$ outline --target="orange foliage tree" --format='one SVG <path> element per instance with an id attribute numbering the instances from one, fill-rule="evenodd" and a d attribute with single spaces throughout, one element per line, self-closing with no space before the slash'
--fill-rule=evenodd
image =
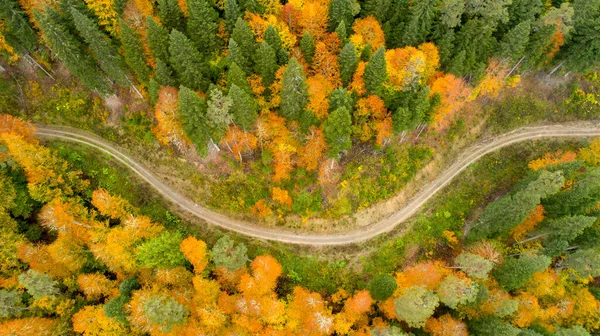
<path id="1" fill-rule="evenodd" d="M 249 132 L 242 130 L 235 125 L 229 126 L 229 128 L 225 136 L 221 142 L 227 147 L 237 160 L 242 161 L 242 153 L 244 152 L 251 151 L 256 148 L 258 144 L 258 140 L 255 135 Z"/>
<path id="2" fill-rule="evenodd" d="M 354 33 L 350 38 L 351 41 L 357 49 L 359 54 L 367 44 L 369 44 L 373 52 L 385 45 L 385 36 L 379 22 L 372 16 L 368 16 L 368 17 L 355 20 L 352 26 Z"/>
<path id="3" fill-rule="evenodd" d="M 512 233 L 512 237 L 516 240 L 518 240 L 525 236 L 528 232 L 532 231 L 535 227 L 545 219 L 544 212 L 544 207 L 540 203 L 533 211 L 525 220 L 524 222 L 513 228 Z"/>
<path id="4" fill-rule="evenodd" d="M 541 158 L 530 161 L 528 165 L 529 168 L 535 171 L 537 171 L 545 169 L 549 166 L 555 165 L 561 163 L 572 162 L 577 160 L 577 154 L 573 152 L 569 151 L 563 153 L 562 151 L 558 151 L 554 153 L 547 153 Z"/>
<path id="5" fill-rule="evenodd" d="M 312 111 L 315 116 L 320 120 L 324 120 L 327 117 L 329 108 L 329 99 L 328 101 L 329 94 L 333 91 L 334 85 L 322 74 L 320 73 L 316 75 L 309 77 L 306 82 L 308 86 L 309 98 L 309 102 L 307 106 L 307 109 Z M 338 78 L 339 80 L 339 73 Z"/>
<path id="6" fill-rule="evenodd" d="M 302 33 L 307 30 L 315 40 L 320 40 L 324 35 L 326 33 L 328 20 L 328 3 L 323 1 L 311 0 L 306 0 L 301 9 L 300 25 L 302 29 Z"/>
<path id="7" fill-rule="evenodd" d="M 298 166 L 305 168 L 308 171 L 314 171 L 318 169 L 320 161 L 327 146 L 324 136 L 322 128 L 318 128 L 312 125 L 309 129 L 309 134 L 306 138 L 306 143 L 298 152 L 299 157 L 298 160 Z"/>
<path id="8" fill-rule="evenodd" d="M 118 294 L 117 286 L 117 282 L 110 280 L 103 275 L 98 273 L 91 274 L 80 274 L 77 279 L 78 286 L 83 292 L 87 299 L 91 301 L 100 299 L 102 296 L 109 297 Z"/>
<path id="9" fill-rule="evenodd" d="M 53 328 L 57 321 L 48 318 L 32 317 L 18 319 L 8 320 L 0 324 L 0 335 L 37 336 L 49 336 L 53 334 Z"/>
<path id="10" fill-rule="evenodd" d="M 186 258 L 193 265 L 195 274 L 201 274 L 208 264 L 208 253 L 206 243 L 191 236 L 181 241 L 180 248 Z"/>
<path id="11" fill-rule="evenodd" d="M 358 99 L 354 113 L 355 134 L 359 137 L 361 141 L 369 141 L 376 134 L 378 146 L 382 144 L 384 138 L 391 136 L 391 115 L 385 106 L 385 104 L 382 99 L 375 95 L 370 95 L 369 97 Z"/>
<path id="12" fill-rule="evenodd" d="M 183 151 L 189 148 L 191 142 L 185 133 L 182 128 L 182 122 L 178 116 L 178 89 L 171 87 L 161 87 L 158 94 L 158 98 L 155 109 L 155 116 L 157 123 L 153 130 L 154 133 L 159 141 L 165 145 L 173 145 L 179 150 Z"/>
<path id="13" fill-rule="evenodd" d="M 288 208 L 291 208 L 292 202 L 292 200 L 287 190 L 278 188 L 279 187 L 274 187 L 272 190 L 272 196 L 273 200 L 278 202 Z"/>
<path id="14" fill-rule="evenodd" d="M 329 82 L 331 86 L 336 87 L 341 86 L 340 70 L 339 66 L 338 57 L 334 53 L 330 51 L 329 47 L 323 42 L 318 42 L 316 45 L 312 68 L 314 72 L 317 76 L 320 75 Z"/>
<path id="15" fill-rule="evenodd" d="M 451 74 L 441 74 L 438 76 L 434 76 L 430 89 L 430 95 L 439 94 L 441 101 L 434 114 L 433 119 L 432 128 L 438 130 L 443 130 L 447 128 L 456 112 L 460 110 L 471 93 L 469 86 L 460 78 L 458 78 Z"/>
<path id="16" fill-rule="evenodd" d="M 130 203 L 125 199 L 119 196 L 114 196 L 110 195 L 106 189 L 100 188 L 95 190 L 92 194 L 92 198 L 91 202 L 102 215 L 108 216 L 114 219 L 124 218 L 128 216 L 132 211 L 132 207 Z"/>
<path id="17" fill-rule="evenodd" d="M 466 324 L 460 321 L 453 318 L 448 313 L 438 318 L 430 317 L 426 322 L 425 327 L 425 331 L 430 332 L 434 336 L 467 336 L 469 335 Z"/>

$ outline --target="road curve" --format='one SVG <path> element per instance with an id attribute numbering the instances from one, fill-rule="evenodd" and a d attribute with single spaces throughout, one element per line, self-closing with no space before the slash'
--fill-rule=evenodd
<path id="1" fill-rule="evenodd" d="M 211 224 L 255 238 L 296 244 L 318 246 L 328 246 L 350 244 L 364 241 L 391 230 L 417 213 L 424 204 L 448 184 L 471 164 L 487 154 L 516 143 L 540 138 L 561 137 L 582 138 L 600 136 L 600 125 L 589 123 L 585 125 L 552 125 L 521 128 L 509 133 L 498 136 L 468 148 L 458 157 L 456 161 L 437 178 L 425 186 L 401 208 L 388 217 L 368 226 L 341 234 L 326 235 L 298 234 L 280 229 L 264 228 L 248 222 L 232 219 L 194 203 L 186 197 L 176 192 L 156 177 L 152 173 L 109 142 L 90 133 L 74 128 L 43 125 L 37 125 L 37 137 L 47 139 L 57 139 L 82 144 L 96 149 L 110 156 L 131 170 L 149 184 L 168 200 L 176 204 L 181 208 Z"/>

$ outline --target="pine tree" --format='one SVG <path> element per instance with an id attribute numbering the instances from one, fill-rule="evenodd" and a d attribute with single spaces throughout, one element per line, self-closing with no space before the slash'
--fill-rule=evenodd
<path id="1" fill-rule="evenodd" d="M 403 36 L 403 40 L 404 44 L 416 46 L 426 41 L 426 39 L 432 28 L 434 20 L 436 16 L 438 0 L 424 0 L 420 1 L 415 1 L 410 9 L 410 19 L 405 28 L 405 32 Z"/>
<path id="2" fill-rule="evenodd" d="M 545 62 L 547 60 L 544 53 L 548 46 L 551 42 L 553 37 L 556 32 L 556 28 L 552 25 L 544 25 L 532 34 L 529 38 L 529 42 L 525 50 L 526 57 L 524 62 L 526 66 L 531 67 L 535 69 L 539 69 Z"/>
<path id="3" fill-rule="evenodd" d="M 330 31 L 334 31 L 342 21 L 346 25 L 345 29 L 350 29 L 353 22 L 354 17 L 352 8 L 352 4 L 350 0 L 332 0 L 329 5 L 329 27 Z"/>
<path id="4" fill-rule="evenodd" d="M 227 79 L 226 88 L 229 89 L 233 83 L 238 86 L 238 87 L 248 93 L 251 93 L 252 91 L 250 84 L 247 79 L 246 73 L 234 62 L 230 62 L 229 67 L 227 74 Z"/>
<path id="5" fill-rule="evenodd" d="M 368 63 L 365 68 L 364 77 L 365 87 L 368 92 L 372 94 L 376 94 L 380 92 L 381 88 L 387 77 L 387 72 L 384 47 L 380 47 L 373 55 Z"/>
<path id="6" fill-rule="evenodd" d="M 292 58 L 288 64 L 283 74 L 282 83 L 281 95 L 280 114 L 289 120 L 294 120 L 299 121 L 308 102 L 308 87 L 302 67 L 295 58 Z"/>
<path id="7" fill-rule="evenodd" d="M 352 77 L 355 72 L 358 65 L 358 58 L 356 54 L 355 46 L 349 41 L 342 49 L 340 53 L 338 58 L 340 66 L 340 76 L 345 87 L 351 82 Z"/>
<path id="8" fill-rule="evenodd" d="M 224 18 L 226 26 L 227 31 L 231 33 L 236 25 L 237 24 L 237 20 L 241 18 L 241 11 L 238 5 L 237 0 L 225 0 L 225 9 Z"/>
<path id="9" fill-rule="evenodd" d="M 212 5 L 212 1 L 206 0 L 188 0 L 188 20 L 187 29 L 188 35 L 200 52 L 205 55 L 209 55 L 218 50 L 218 41 L 217 36 L 219 15 Z"/>
<path id="10" fill-rule="evenodd" d="M 88 44 L 91 52 L 94 56 L 102 69 L 108 77 L 115 81 L 119 85 L 124 87 L 130 84 L 125 68 L 125 64 L 117 49 L 108 36 L 106 36 L 90 18 L 84 15 L 74 8 L 71 8 L 71 12 L 75 24 L 79 33 Z"/>
<path id="11" fill-rule="evenodd" d="M 170 66 L 160 59 L 156 59 L 155 79 L 157 83 L 163 86 L 176 86 L 177 82 L 173 76 L 173 72 Z"/>
<path id="12" fill-rule="evenodd" d="M 343 19 L 338 25 L 336 29 L 335 28 L 335 33 L 337 34 L 339 41 L 340 39 L 341 44 L 345 44 L 347 43 L 348 35 L 345 21 Z"/>
<path id="13" fill-rule="evenodd" d="M 239 87 L 235 84 L 232 84 L 228 95 L 232 102 L 231 111 L 234 122 L 241 128 L 248 131 L 254 123 L 258 114 L 258 106 L 253 98 L 250 94 Z"/>
<path id="14" fill-rule="evenodd" d="M 207 113 L 207 105 L 204 99 L 199 96 L 192 90 L 181 85 L 179 93 L 178 110 L 182 120 L 182 128 L 195 146 L 198 154 L 204 157 L 207 153 L 207 146 L 210 140 L 211 132 L 207 120 L 206 111 Z"/>
<path id="15" fill-rule="evenodd" d="M 507 58 L 514 62 L 518 61 L 525 53 L 525 49 L 527 46 L 529 41 L 529 37 L 531 30 L 531 25 L 530 21 L 523 21 L 516 26 L 507 33 L 503 38 L 499 45 L 499 57 Z"/>
<path id="16" fill-rule="evenodd" d="M 532 277 L 534 273 L 543 271 L 551 264 L 551 258 L 546 256 L 530 256 L 526 255 L 519 258 L 520 259 L 510 258 L 507 260 L 495 270 L 492 273 L 494 277 L 502 287 L 508 290 L 514 290 L 519 288 L 525 284 Z"/>
<path id="17" fill-rule="evenodd" d="M 584 71 L 594 67 L 600 62 L 600 2 L 593 0 L 575 0 L 573 3 L 574 13 L 573 20 L 574 26 L 569 43 L 565 52 L 568 65 L 573 69 L 580 71 Z"/>
<path id="18" fill-rule="evenodd" d="M 138 81 L 147 84 L 149 79 L 150 70 L 146 63 L 146 59 L 144 54 L 144 50 L 140 40 L 140 36 L 123 20 L 120 20 L 120 37 L 122 46 L 124 50 L 125 61 L 131 70 L 136 74 Z"/>
<path id="19" fill-rule="evenodd" d="M 255 71 L 262 79 L 263 85 L 268 88 L 273 82 L 275 78 L 275 73 L 278 68 L 276 56 L 274 51 L 269 44 L 265 40 L 260 45 L 256 52 L 255 57 Z"/>
<path id="20" fill-rule="evenodd" d="M 35 12 L 35 18 L 39 25 L 46 41 L 56 56 L 60 59 L 67 69 L 82 81 L 82 83 L 92 90 L 96 90 L 103 95 L 109 94 L 110 90 L 106 83 L 98 74 L 94 60 L 85 52 L 80 42 L 57 22 L 58 13 L 48 8 L 45 13 Z"/>
<path id="21" fill-rule="evenodd" d="M 241 18 L 238 18 L 236 22 L 231 35 L 231 39 L 234 39 L 239 45 L 243 55 L 247 59 L 251 62 L 255 54 L 257 48 L 257 44 L 253 33 L 248 23 Z"/>
<path id="22" fill-rule="evenodd" d="M 246 11 L 258 14 L 263 14 L 265 11 L 264 5 L 256 0 L 240 0 L 239 5 L 241 12 L 246 12 Z"/>
<path id="23" fill-rule="evenodd" d="M 21 9 L 16 1 L 12 0 L 5 0 L 0 3 L 0 18 L 4 23 L 6 30 L 3 34 L 8 44 L 14 48 L 19 53 L 24 53 L 33 51 L 37 44 L 37 37 L 35 32 L 31 27 L 26 18 L 25 14 Z"/>
<path id="24" fill-rule="evenodd" d="M 351 148 L 352 144 L 350 137 L 352 133 L 352 121 L 350 112 L 347 108 L 342 106 L 331 112 L 324 124 L 324 132 L 325 138 L 330 147 L 329 155 L 334 158 L 338 156 L 340 152 Z"/>
<path id="25" fill-rule="evenodd" d="M 331 93 L 329 99 L 329 112 L 332 112 L 341 107 L 344 107 L 352 114 L 354 103 L 352 97 L 346 88 L 335 88 Z"/>
<path id="26" fill-rule="evenodd" d="M 168 30 L 175 29 L 181 31 L 185 31 L 185 21 L 177 0 L 158 0 L 159 16 L 163 24 Z"/>
<path id="27" fill-rule="evenodd" d="M 303 54 L 305 61 L 310 65 L 312 65 L 313 58 L 315 53 L 315 45 L 314 41 L 312 37 L 308 31 L 305 31 L 305 32 L 300 42 L 300 48 Z"/>
<path id="28" fill-rule="evenodd" d="M 264 39 L 271 47 L 275 52 L 277 56 L 277 63 L 280 65 L 286 64 L 289 60 L 289 56 L 286 50 L 283 48 L 281 39 L 277 31 L 273 26 L 269 25 L 265 31 L 264 35 Z"/>
<path id="29" fill-rule="evenodd" d="M 169 60 L 168 45 L 169 47 L 169 34 L 167 30 L 156 22 L 150 15 L 146 19 L 147 33 L 147 37 L 148 43 L 152 57 L 156 60 L 161 59 L 163 63 L 168 64 Z"/>
<path id="30" fill-rule="evenodd" d="M 170 62 L 175 70 L 181 84 L 190 88 L 205 91 L 208 85 L 208 81 L 205 78 L 201 70 L 204 66 L 203 60 L 201 55 L 194 47 L 192 42 L 182 33 L 176 30 L 172 30 L 169 40 L 169 52 L 171 56 Z"/>
<path id="31" fill-rule="evenodd" d="M 251 73 L 251 64 L 244 54 L 241 48 L 234 38 L 229 39 L 228 56 L 230 63 L 234 63 L 238 65 L 243 71 L 247 73 Z"/>

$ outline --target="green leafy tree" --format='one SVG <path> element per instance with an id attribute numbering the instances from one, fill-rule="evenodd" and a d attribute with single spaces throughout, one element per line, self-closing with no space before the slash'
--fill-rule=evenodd
<path id="1" fill-rule="evenodd" d="M 524 54 L 529 41 L 529 37 L 531 30 L 531 25 L 530 21 L 523 21 L 516 26 L 512 29 L 505 35 L 499 45 L 499 56 L 505 58 L 509 59 L 514 62 L 518 61 Z"/>
<path id="2" fill-rule="evenodd" d="M 517 328 L 513 326 L 509 323 L 503 321 L 496 317 L 491 317 L 491 316 L 474 320 L 469 323 L 469 335 L 486 336 L 519 336 L 521 331 Z"/>
<path id="3" fill-rule="evenodd" d="M 244 54 L 240 46 L 232 37 L 229 41 L 228 50 L 228 56 L 230 63 L 236 64 L 238 66 L 245 72 L 250 73 L 251 71 L 251 65 L 250 61 Z"/>
<path id="4" fill-rule="evenodd" d="M 600 61 L 600 2 L 593 0 L 575 0 L 573 3 L 574 13 L 573 20 L 574 28 L 570 35 L 571 37 L 566 49 L 565 54 L 569 65 L 573 70 L 584 71 L 590 69 L 598 65 Z"/>
<path id="5" fill-rule="evenodd" d="M 342 80 L 344 86 L 347 86 L 350 82 L 355 72 L 358 65 L 358 57 L 356 53 L 355 46 L 349 41 L 342 49 L 338 58 L 340 66 L 340 76 Z"/>
<path id="6" fill-rule="evenodd" d="M 478 292 L 478 287 L 477 283 L 473 282 L 466 278 L 460 278 L 453 275 L 449 275 L 442 282 L 437 292 L 438 297 L 443 304 L 455 310 L 459 304 L 466 304 L 474 302 L 476 300 Z"/>
<path id="7" fill-rule="evenodd" d="M 228 90 L 232 84 L 236 84 L 240 88 L 248 93 L 252 92 L 250 84 L 247 79 L 246 74 L 235 62 L 230 62 L 229 67 L 227 74 L 227 81 L 226 86 Z"/>
<path id="8" fill-rule="evenodd" d="M 2 289 L 0 292 L 0 318 L 9 318 L 18 316 L 25 310 L 26 306 L 23 304 L 21 295 L 15 290 L 10 290 Z"/>
<path id="9" fill-rule="evenodd" d="M 120 38 L 124 51 L 125 61 L 129 67 L 136 75 L 138 80 L 144 84 L 148 84 L 150 74 L 150 70 L 146 62 L 146 59 L 143 47 L 141 43 L 140 37 L 124 20 L 120 20 Z"/>
<path id="10" fill-rule="evenodd" d="M 171 56 L 170 61 L 178 76 L 179 82 L 183 85 L 193 89 L 206 90 L 208 84 L 208 80 L 204 76 L 202 69 L 204 66 L 202 55 L 196 50 L 192 42 L 182 33 L 174 29 L 170 34 L 169 43 L 169 52 Z"/>
<path id="11" fill-rule="evenodd" d="M 260 45 L 256 52 L 254 59 L 255 59 L 255 72 L 262 78 L 262 82 L 265 87 L 269 87 L 273 82 L 275 78 L 275 73 L 278 69 L 277 60 L 275 52 L 267 42 L 263 41 Z"/>
<path id="12" fill-rule="evenodd" d="M 172 331 L 173 327 L 184 324 L 189 314 L 186 308 L 179 304 L 175 298 L 164 295 L 152 295 L 143 305 L 144 315 L 152 322 L 160 327 L 163 332 L 168 333 Z"/>
<path id="13" fill-rule="evenodd" d="M 236 246 L 228 235 L 225 235 L 216 242 L 211 251 L 212 259 L 216 267 L 226 267 L 230 270 L 235 270 L 245 266 L 248 260 L 247 253 L 247 247 L 241 243 Z"/>
<path id="14" fill-rule="evenodd" d="M 203 156 L 207 156 L 207 146 L 211 137 L 211 129 L 208 123 L 207 112 L 207 105 L 204 99 L 196 94 L 197 93 L 192 90 L 181 85 L 179 93 L 178 110 L 182 120 L 182 128 L 195 146 L 199 155 Z"/>
<path id="15" fill-rule="evenodd" d="M 312 37 L 308 31 L 305 31 L 301 39 L 300 44 L 300 48 L 303 54 L 304 58 L 309 65 L 312 65 L 313 58 L 315 53 L 315 45 L 314 41 Z"/>
<path id="16" fill-rule="evenodd" d="M 165 232 L 159 236 L 146 241 L 137 248 L 136 255 L 137 259 L 142 267 L 149 268 L 171 268 L 186 265 L 186 259 L 179 247 L 182 240 L 183 240 L 181 234 L 174 232 Z"/>
<path id="17" fill-rule="evenodd" d="M 493 263 L 486 259 L 478 255 L 466 252 L 464 252 L 455 258 L 454 263 L 458 267 L 468 275 L 473 278 L 483 280 L 487 279 L 489 274 L 493 268 Z"/>
<path id="18" fill-rule="evenodd" d="M 295 58 L 292 58 L 285 69 L 282 80 L 280 111 L 281 115 L 290 120 L 300 120 L 308 102 L 308 87 L 302 67 Z"/>
<path id="19" fill-rule="evenodd" d="M 439 298 L 435 293 L 420 286 L 413 286 L 404 290 L 403 294 L 394 300 L 394 304 L 396 315 L 399 319 L 405 321 L 409 327 L 415 328 L 419 328 L 424 326 L 427 319 L 432 316 L 439 303 Z"/>
<path id="20" fill-rule="evenodd" d="M 591 334 L 585 329 L 581 326 L 573 326 L 569 328 L 558 327 L 554 335 L 557 336 L 591 336 Z"/>
<path id="21" fill-rule="evenodd" d="M 149 15 L 146 19 L 147 33 L 147 38 L 148 44 L 152 57 L 156 60 L 161 60 L 164 64 L 168 64 L 169 60 L 169 54 L 168 50 L 169 42 L 169 33 L 167 29 L 160 25 Z"/>
<path id="22" fill-rule="evenodd" d="M 51 297 L 59 294 L 59 290 L 56 282 L 49 275 L 35 271 L 36 270 L 29 269 L 28 271 L 19 275 L 18 278 L 19 284 L 24 287 L 31 296 L 35 299 L 39 299 L 43 297 Z"/>
<path id="23" fill-rule="evenodd" d="M 241 19 L 241 11 L 237 2 L 237 0 L 225 0 L 225 10 L 224 17 L 226 28 L 228 32 L 232 32 L 234 28 L 237 24 L 238 19 Z"/>
<path id="24" fill-rule="evenodd" d="M 1 2 L 0 3 L 0 18 L 3 22 L 6 29 L 3 33 L 7 43 L 14 48 L 17 52 L 22 54 L 33 51 L 37 44 L 37 38 L 36 34 L 27 21 L 26 15 L 22 10 L 17 2 L 13 0 L 6 0 Z"/>
<path id="25" fill-rule="evenodd" d="M 597 249 L 586 249 L 582 250 L 578 250 L 575 252 L 567 255 L 563 263 L 575 279 L 582 280 L 587 280 L 591 277 L 596 277 L 600 276 L 600 253 L 598 253 Z"/>
<path id="26" fill-rule="evenodd" d="M 81 43 L 68 31 L 58 22 L 58 15 L 53 9 L 47 9 L 45 13 L 35 12 L 35 18 L 40 27 L 46 42 L 51 49 L 53 53 L 65 66 L 70 72 L 80 79 L 85 86 L 92 90 L 96 90 L 101 94 L 105 95 L 109 93 L 110 89 L 106 83 L 98 74 L 95 61 L 85 52 Z"/>
<path id="27" fill-rule="evenodd" d="M 419 1 L 415 1 L 410 8 L 410 19 L 407 23 L 403 37 L 403 42 L 406 44 L 415 46 L 426 41 L 427 37 L 430 33 L 437 13 L 438 0 L 423 0 Z"/>
<path id="28" fill-rule="evenodd" d="M 163 25 L 169 29 L 169 30 L 174 29 L 181 31 L 185 31 L 185 21 L 177 0 L 157 0 L 158 4 L 159 16 Z"/>
<path id="29" fill-rule="evenodd" d="M 257 104 L 251 95 L 239 87 L 235 84 L 232 84 L 228 95 L 232 102 L 231 109 L 234 122 L 240 127 L 245 130 L 249 130 L 254 123 L 258 114 L 258 106 Z"/>
<path id="30" fill-rule="evenodd" d="M 212 5 L 212 1 L 206 0 L 188 0 L 188 18 L 187 29 L 188 35 L 196 47 L 202 54 L 209 55 L 218 50 L 219 46 L 217 37 L 219 14 Z"/>
<path id="31" fill-rule="evenodd" d="M 159 84 L 158 79 L 158 71 L 155 75 L 157 78 L 151 78 L 148 85 L 148 89 L 151 102 L 156 105 L 158 98 L 158 94 L 161 85 Z M 157 61 L 157 65 L 158 67 L 158 63 Z"/>
<path id="32" fill-rule="evenodd" d="M 351 0 L 332 0 L 329 5 L 329 27 L 330 31 L 334 31 L 342 22 L 346 25 L 346 29 L 350 29 L 353 21 L 354 17 Z"/>
<path id="33" fill-rule="evenodd" d="M 550 264 L 551 258 L 547 256 L 524 255 L 517 259 L 515 258 L 507 258 L 497 269 L 492 272 L 493 276 L 497 280 L 499 284 L 507 290 L 514 290 L 519 288 L 525 284 L 532 277 L 534 273 L 544 271 Z"/>
<path id="34" fill-rule="evenodd" d="M 121 296 L 124 296 L 129 297 L 133 291 L 141 288 L 141 286 L 135 276 L 134 276 L 124 279 L 119 286 L 119 291 Z"/>
<path id="35" fill-rule="evenodd" d="M 211 84 L 208 91 L 208 95 L 209 97 L 207 105 L 207 124 L 211 127 L 213 135 L 219 141 L 224 135 L 228 127 L 233 121 L 233 116 L 231 111 L 231 107 L 233 104 L 231 97 L 225 96 L 221 90 L 215 86 Z"/>
<path id="36" fill-rule="evenodd" d="M 397 285 L 394 277 L 390 275 L 386 274 L 382 274 L 374 277 L 372 281 L 369 284 L 368 289 L 370 293 L 372 298 L 378 301 L 384 301 L 391 297 L 395 291 L 397 287 Z"/>
<path id="37" fill-rule="evenodd" d="M 284 48 L 280 37 L 277 31 L 273 26 L 269 25 L 266 29 L 264 35 L 264 39 L 275 52 L 277 56 L 277 63 L 280 65 L 286 64 L 289 60 L 289 56 L 287 52 Z"/>
<path id="38" fill-rule="evenodd" d="M 503 300 L 494 310 L 494 315 L 501 318 L 511 315 L 517 311 L 519 306 L 519 303 L 515 300 Z"/>
<path id="39" fill-rule="evenodd" d="M 130 298 L 131 297 L 127 296 L 120 295 L 113 298 L 104 304 L 103 309 L 106 316 L 116 320 L 125 325 L 128 323 L 127 316 L 128 316 L 124 309 L 126 304 L 129 302 Z"/>
<path id="40" fill-rule="evenodd" d="M 366 90 L 371 94 L 375 94 L 379 93 L 384 83 L 387 78 L 387 70 L 385 56 L 385 51 L 383 47 L 380 47 L 371 57 L 368 63 L 365 68 L 365 71 L 363 76 Z"/>
<path id="41" fill-rule="evenodd" d="M 100 30 L 98 25 L 92 20 L 74 8 L 71 8 L 71 12 L 76 27 L 79 33 L 84 39 L 88 45 L 91 52 L 99 64 L 101 69 L 105 72 L 107 76 L 116 82 L 119 86 L 126 86 L 130 84 L 125 68 L 125 64 L 116 47 L 108 36 Z"/>
<path id="42" fill-rule="evenodd" d="M 331 157 L 337 157 L 341 151 L 347 150 L 351 148 L 352 142 L 350 137 L 352 133 L 352 122 L 350 112 L 346 107 L 342 106 L 330 113 L 324 124 L 324 132 L 325 138 L 330 147 L 329 153 Z"/>

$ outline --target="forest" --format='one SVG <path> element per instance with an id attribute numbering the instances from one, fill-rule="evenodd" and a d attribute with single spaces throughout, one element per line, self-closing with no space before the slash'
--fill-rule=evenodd
<path id="1" fill-rule="evenodd" d="M 174 181 L 186 181 L 196 202 L 229 215 L 253 219 L 259 226 L 311 228 L 310 219 L 326 221 L 325 232 L 350 228 L 352 215 L 391 198 L 410 186 L 424 169 L 446 164 L 445 157 L 482 134 L 496 134 L 538 122 L 600 119 L 600 2 L 594 0 L 213 0 L 0 0 L 0 335 L 419 335 L 582 336 L 600 333 L 600 140 L 538 146 L 534 154 L 503 153 L 471 168 L 480 184 L 456 183 L 416 218 L 405 238 L 391 234 L 369 245 L 351 246 L 342 261 L 325 261 L 330 250 L 305 250 L 258 243 L 231 233 L 198 231 L 146 195 L 101 156 L 57 142 L 39 142 L 34 123 L 65 125 L 92 131 L 140 153 L 146 162 L 170 170 Z"/>

